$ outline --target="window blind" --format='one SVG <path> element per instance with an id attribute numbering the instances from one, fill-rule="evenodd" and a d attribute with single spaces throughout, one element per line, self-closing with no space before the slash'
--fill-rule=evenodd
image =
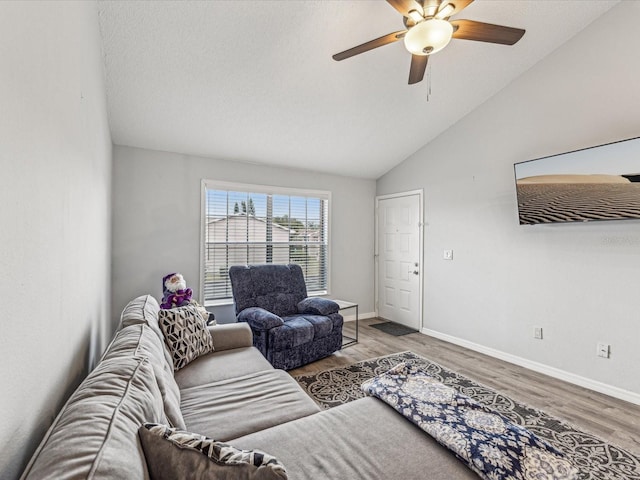
<path id="1" fill-rule="evenodd" d="M 249 186 L 242 188 L 221 187 L 205 182 L 204 197 L 204 261 L 203 298 L 205 305 L 231 299 L 232 294 L 228 271 L 230 266 L 239 265 L 273 263 L 280 264 L 294 263 L 300 265 L 304 273 L 308 294 L 322 294 L 328 291 L 328 236 L 329 192 L 308 192 L 296 190 L 294 194 L 288 189 L 279 189 L 275 187 Z"/>

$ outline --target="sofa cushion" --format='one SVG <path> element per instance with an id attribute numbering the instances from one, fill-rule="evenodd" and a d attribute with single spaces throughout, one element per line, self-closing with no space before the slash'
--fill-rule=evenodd
<path id="1" fill-rule="evenodd" d="M 147 294 L 138 297 L 130 301 L 125 307 L 121 315 L 120 323 L 118 329 L 125 328 L 132 325 L 145 324 L 150 327 L 153 331 L 163 343 L 166 358 L 168 363 L 172 365 L 172 359 L 167 347 L 164 344 L 164 337 L 162 332 L 158 323 L 158 313 L 160 309 L 158 302 L 153 296 Z"/>
<path id="2" fill-rule="evenodd" d="M 139 434 L 151 475 L 154 480 L 208 479 L 217 480 L 286 480 L 287 476 L 284 466 L 274 457 L 263 452 L 250 450 L 240 450 L 232 446 L 201 435 L 179 430 L 156 424 L 145 424 L 139 429 Z"/>
<path id="3" fill-rule="evenodd" d="M 231 438 L 253 432 L 308 415 L 319 412 L 319 408 L 301 388 L 293 378 L 283 371 L 271 369 L 266 371 L 199 386 L 183 389 L 181 406 L 184 419 L 188 429 L 224 441 Z"/>
<path id="4" fill-rule="evenodd" d="M 104 360 L 126 356 L 148 356 L 150 360 L 163 400 L 165 412 L 170 423 L 174 427 L 184 429 L 185 425 L 180 408 L 180 391 L 173 374 L 173 365 L 168 363 L 164 356 L 164 344 L 147 324 L 139 324 L 129 326 L 117 331 L 111 344 L 103 357 Z"/>
<path id="5" fill-rule="evenodd" d="M 137 431 L 140 425 L 146 422 L 166 423 L 162 400 L 153 371 L 148 358 L 122 357 L 102 361 L 86 378 L 65 405 L 34 456 L 24 475 L 24 479 L 73 479 L 98 478 L 102 479 L 149 478 L 142 449 L 138 440 Z"/>
<path id="6" fill-rule="evenodd" d="M 160 308 L 156 299 L 152 296 L 148 294 L 137 297 L 129 302 L 122 311 L 120 319 L 120 323 L 118 329 L 124 328 L 131 325 L 140 324 L 146 324 L 157 334 L 160 339 L 164 339 L 159 326 L 157 318 Z"/>
<path id="7" fill-rule="evenodd" d="M 378 480 L 427 478 L 431 480 L 478 480 L 478 476 L 461 462 L 447 449 L 384 403 L 372 397 L 367 397 L 309 416 L 243 437 L 229 440 L 237 448 L 266 449 L 286 466 L 289 477 L 297 479 L 357 479 Z"/>
<path id="8" fill-rule="evenodd" d="M 202 356 L 190 363 L 187 367 L 175 372 L 175 379 L 180 389 L 185 389 L 195 386 L 208 384 L 246 375 L 273 369 L 273 367 L 255 347 L 244 347 L 228 350 L 216 351 Z M 215 331 L 213 334 L 215 339 Z"/>
<path id="9" fill-rule="evenodd" d="M 190 305 L 173 309 L 161 309 L 158 314 L 158 321 L 173 360 L 174 370 L 179 370 L 201 355 L 211 352 L 214 348 L 212 338 L 204 319 L 196 306 Z"/>

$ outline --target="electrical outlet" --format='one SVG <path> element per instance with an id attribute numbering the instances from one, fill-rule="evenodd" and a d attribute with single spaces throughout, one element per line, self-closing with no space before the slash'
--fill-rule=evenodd
<path id="1" fill-rule="evenodd" d="M 611 357 L 610 356 L 610 346 L 609 344 L 601 343 L 597 343 L 597 349 L 596 353 L 598 357 L 607 358 Z"/>
<path id="2" fill-rule="evenodd" d="M 448 249 L 443 251 L 443 259 L 446 260 L 453 260 L 453 250 Z"/>
<path id="3" fill-rule="evenodd" d="M 534 338 L 537 339 L 543 339 L 543 334 L 542 327 L 534 327 Z"/>

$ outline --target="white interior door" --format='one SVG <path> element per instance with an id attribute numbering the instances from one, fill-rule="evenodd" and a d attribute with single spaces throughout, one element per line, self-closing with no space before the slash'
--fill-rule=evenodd
<path id="1" fill-rule="evenodd" d="M 377 298 L 378 316 L 419 330 L 422 323 L 422 296 L 421 281 L 422 275 L 421 262 L 422 240 L 421 232 L 422 226 L 422 192 L 409 192 L 405 194 L 382 196 L 377 198 L 377 239 Z"/>

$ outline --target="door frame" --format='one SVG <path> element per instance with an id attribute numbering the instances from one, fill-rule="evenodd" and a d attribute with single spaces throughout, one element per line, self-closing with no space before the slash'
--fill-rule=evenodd
<path id="1" fill-rule="evenodd" d="M 424 211 L 424 204 L 423 199 L 424 193 L 423 189 L 414 190 L 375 196 L 375 227 L 374 250 L 374 303 L 376 317 L 379 313 L 379 244 L 378 240 L 379 236 L 379 201 L 402 197 L 417 195 L 419 200 L 419 237 L 418 242 L 419 256 L 419 277 L 418 281 L 419 299 L 419 331 L 421 332 L 424 327 L 423 322 L 424 276 Z"/>

